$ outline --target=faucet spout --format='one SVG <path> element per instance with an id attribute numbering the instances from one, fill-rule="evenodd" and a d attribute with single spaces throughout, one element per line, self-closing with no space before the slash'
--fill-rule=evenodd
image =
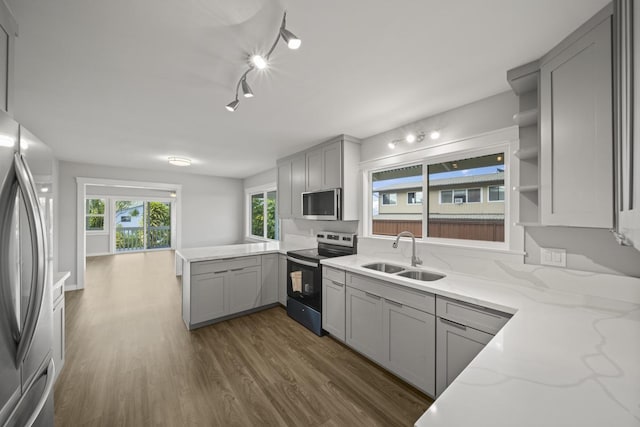
<path id="1" fill-rule="evenodd" d="M 415 238 L 414 234 L 408 231 L 401 231 L 397 236 L 395 242 L 392 244 L 393 248 L 397 248 L 400 237 L 411 237 L 412 241 L 412 250 L 411 265 L 414 267 L 424 262 L 416 256 L 416 245 Z"/>

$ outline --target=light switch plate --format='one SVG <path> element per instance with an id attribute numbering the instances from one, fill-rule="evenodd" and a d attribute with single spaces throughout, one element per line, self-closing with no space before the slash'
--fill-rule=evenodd
<path id="1" fill-rule="evenodd" d="M 566 249 L 550 248 L 540 248 L 541 254 L 540 252 L 541 265 L 547 265 L 561 267 L 566 267 Z"/>

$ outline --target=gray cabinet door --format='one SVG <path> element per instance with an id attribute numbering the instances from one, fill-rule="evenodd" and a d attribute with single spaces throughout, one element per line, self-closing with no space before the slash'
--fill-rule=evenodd
<path id="1" fill-rule="evenodd" d="M 435 316 L 389 300 L 385 299 L 383 305 L 385 346 L 384 344 L 385 358 L 384 363 L 390 370 L 430 395 L 435 396 L 435 351 L 436 341 Z"/>
<path id="2" fill-rule="evenodd" d="M 262 275 L 261 298 L 261 305 L 272 304 L 278 302 L 278 281 L 279 277 L 278 272 L 278 254 L 268 254 L 262 256 Z"/>
<path id="3" fill-rule="evenodd" d="M 346 291 L 346 318 L 347 322 L 346 341 L 348 345 L 365 355 L 378 362 L 382 363 L 383 357 L 383 319 L 382 298 L 378 296 L 353 288 L 347 286 Z"/>
<path id="4" fill-rule="evenodd" d="M 323 278 L 322 300 L 322 328 L 331 334 L 335 338 L 345 342 L 345 285 L 327 278 Z"/>
<path id="5" fill-rule="evenodd" d="M 314 191 L 322 189 L 323 179 L 323 151 L 322 147 L 306 153 L 306 191 Z"/>
<path id="6" fill-rule="evenodd" d="M 55 367 L 55 377 L 57 379 L 64 365 L 65 357 L 65 299 L 63 297 L 58 299 L 56 304 L 53 309 L 53 355 Z"/>
<path id="7" fill-rule="evenodd" d="M 322 148 L 322 188 L 327 189 L 338 188 L 342 187 L 342 141 L 338 141 Z"/>
<path id="8" fill-rule="evenodd" d="M 278 217 L 284 219 L 291 218 L 292 214 L 292 161 L 286 161 L 278 165 L 277 170 L 277 181 L 278 203 L 277 210 L 278 208 Z"/>
<path id="9" fill-rule="evenodd" d="M 278 277 L 278 299 L 280 303 L 286 307 L 287 303 L 287 259 L 285 255 L 279 254 Z"/>
<path id="10" fill-rule="evenodd" d="M 306 175 L 305 171 L 306 159 L 304 153 L 292 159 L 292 165 L 291 163 L 292 183 L 291 199 L 292 207 L 292 218 L 302 218 L 302 193 L 306 191 Z"/>
<path id="11" fill-rule="evenodd" d="M 439 396 L 468 365 L 473 359 L 494 336 L 453 322 L 437 317 L 437 335 L 436 364 L 437 368 L 436 377 L 436 395 Z"/>
<path id="12" fill-rule="evenodd" d="M 196 324 L 214 319 L 228 314 L 226 302 L 226 284 L 229 276 L 227 272 L 224 271 L 216 273 L 209 273 L 195 276 L 191 276 L 191 325 Z"/>
<path id="13" fill-rule="evenodd" d="M 228 313 L 233 314 L 254 308 L 260 306 L 261 296 L 261 266 L 252 267 L 235 270 L 231 270 L 229 274 L 229 279 L 226 285 L 226 291 L 228 295 L 229 307 Z"/>
<path id="14" fill-rule="evenodd" d="M 541 224 L 583 227 L 611 228 L 613 219 L 613 173 L 612 92 L 611 21 L 609 17 L 543 65 L 540 74 L 541 130 Z"/>

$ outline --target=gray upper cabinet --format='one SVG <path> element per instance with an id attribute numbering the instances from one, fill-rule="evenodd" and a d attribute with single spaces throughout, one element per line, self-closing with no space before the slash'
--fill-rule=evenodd
<path id="1" fill-rule="evenodd" d="M 4 2 L 0 2 L 0 109 L 10 113 L 12 112 L 13 82 L 13 73 L 14 43 L 17 32 L 17 24 Z"/>
<path id="2" fill-rule="evenodd" d="M 278 161 L 277 172 L 277 180 L 278 190 L 277 194 L 278 200 L 278 216 L 283 219 L 298 218 L 302 217 L 302 207 L 301 194 L 306 190 L 306 161 L 304 153 Z"/>
<path id="3" fill-rule="evenodd" d="M 577 31 L 580 37 L 570 37 L 543 58 L 540 73 L 540 115 L 541 148 L 540 181 L 541 197 L 540 222 L 545 225 L 605 228 L 611 228 L 613 224 L 613 137 L 611 16 L 601 12 Z"/>
<path id="4" fill-rule="evenodd" d="M 358 206 L 359 180 L 360 145 L 358 140 L 344 134 L 327 142 L 289 157 L 278 160 L 277 166 L 278 176 L 278 201 L 279 217 L 286 219 L 302 218 L 302 193 L 306 191 L 315 191 L 338 188 L 342 188 L 342 220 L 359 220 Z"/>
<path id="5" fill-rule="evenodd" d="M 306 186 L 306 191 L 313 191 L 337 188 L 342 187 L 342 141 L 340 140 L 322 146 L 307 153 L 306 158 L 307 173 Z"/>

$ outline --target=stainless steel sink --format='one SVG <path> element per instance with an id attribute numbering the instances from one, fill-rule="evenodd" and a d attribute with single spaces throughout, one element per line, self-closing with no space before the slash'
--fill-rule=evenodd
<path id="1" fill-rule="evenodd" d="M 387 273 L 391 273 L 391 274 L 399 272 L 405 269 L 404 267 L 396 265 L 384 263 L 370 263 L 372 264 L 368 264 L 361 266 L 364 268 L 370 269 Z"/>
<path id="2" fill-rule="evenodd" d="M 408 271 L 403 271 L 397 274 L 399 276 L 422 281 L 435 281 L 443 278 L 446 276 L 440 274 L 426 271 L 416 270 L 406 270 Z"/>

